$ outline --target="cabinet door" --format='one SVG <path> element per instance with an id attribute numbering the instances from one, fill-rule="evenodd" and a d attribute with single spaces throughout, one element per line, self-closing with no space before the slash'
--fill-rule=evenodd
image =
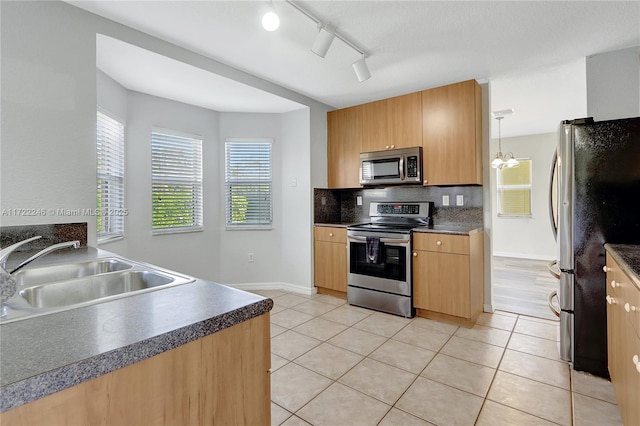
<path id="1" fill-rule="evenodd" d="M 413 271 L 414 295 L 414 307 L 432 311 L 466 318 L 470 318 L 470 296 L 469 267 L 469 256 L 465 255 L 419 251 L 414 251 Z"/>
<path id="2" fill-rule="evenodd" d="M 389 135 L 388 104 L 387 100 L 381 100 L 362 105 L 363 124 L 362 131 L 362 152 L 380 151 L 390 149 L 392 144 Z"/>
<path id="3" fill-rule="evenodd" d="M 327 117 L 328 141 L 327 145 L 328 177 L 328 188 L 355 188 L 360 187 L 359 178 L 359 158 L 362 142 L 362 108 L 358 106 L 328 112 Z"/>
<path id="4" fill-rule="evenodd" d="M 422 116 L 421 93 L 417 92 L 388 99 L 387 102 L 387 114 L 390 132 L 389 141 L 393 148 L 406 148 L 420 146 L 422 145 Z"/>
<path id="5" fill-rule="evenodd" d="M 422 107 L 424 184 L 433 185 L 447 185 L 482 184 L 481 107 L 481 94 L 479 86 L 474 80 L 464 82 L 422 91 Z"/>
<path id="6" fill-rule="evenodd" d="M 345 243 L 335 243 L 324 241 L 315 241 L 314 244 L 315 251 L 314 256 L 314 280 L 316 286 L 343 292 L 347 292 L 347 252 Z"/>
<path id="7" fill-rule="evenodd" d="M 363 152 L 376 151 L 414 147 L 422 145 L 422 117 L 421 92 L 417 92 L 373 102 L 362 105 L 363 109 Z"/>

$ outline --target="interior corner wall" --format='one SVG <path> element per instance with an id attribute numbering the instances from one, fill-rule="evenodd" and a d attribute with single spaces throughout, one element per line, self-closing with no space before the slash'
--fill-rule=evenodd
<path id="1" fill-rule="evenodd" d="M 587 114 L 597 121 L 635 117 L 640 116 L 640 46 L 598 54 L 586 57 L 587 95 Z"/>
<path id="2" fill-rule="evenodd" d="M 273 138 L 272 155 L 272 180 L 273 228 L 269 230 L 224 230 L 224 199 L 219 200 L 219 210 L 222 217 L 220 222 L 221 230 L 219 244 L 221 248 L 219 272 L 219 282 L 226 284 L 260 283 L 281 282 L 283 277 L 281 256 L 282 248 L 282 236 L 284 228 L 282 202 L 282 173 L 283 163 L 282 158 L 285 146 L 282 135 L 282 114 L 236 113 L 221 112 L 220 117 L 220 146 L 218 152 L 218 163 L 220 192 L 224 189 L 224 143 L 227 138 Z M 253 253 L 253 262 L 249 262 L 248 253 Z"/>
<path id="3" fill-rule="evenodd" d="M 549 208 L 549 188 L 553 155 L 555 149 L 557 145 L 557 133 L 551 133 L 506 138 L 502 139 L 503 152 L 513 152 L 517 158 L 528 158 L 532 160 L 532 217 L 498 217 L 496 179 L 496 171 L 491 169 L 493 183 L 491 187 L 493 204 L 492 208 L 493 224 L 493 256 L 499 256 L 546 260 L 554 260 L 558 254 L 550 223 Z M 491 153 L 497 152 L 498 147 L 498 141 L 494 139 L 491 143 Z"/>
<path id="4" fill-rule="evenodd" d="M 282 211 L 282 227 L 281 266 L 282 281 L 299 287 L 302 292 L 308 293 L 313 289 L 312 268 L 312 248 L 313 244 L 311 224 L 313 220 L 312 197 L 313 192 L 310 162 L 311 158 L 310 108 L 302 109 L 282 114 L 282 129 L 281 136 L 283 149 L 282 154 L 282 202 L 279 207 Z"/>
<path id="5" fill-rule="evenodd" d="M 0 202 L 3 209 L 17 209 L 18 214 L 2 216 L 2 225 L 20 225 L 83 222 L 88 222 L 88 245 L 96 245 L 96 218 L 82 210 L 95 209 L 96 161 L 95 146 L 96 98 L 95 31 L 86 19 L 86 12 L 61 2 L 9 2 L 3 1 L 0 27 L 2 42 L 1 80 L 2 94 L 1 103 L 2 161 L 0 165 L 2 186 Z"/>

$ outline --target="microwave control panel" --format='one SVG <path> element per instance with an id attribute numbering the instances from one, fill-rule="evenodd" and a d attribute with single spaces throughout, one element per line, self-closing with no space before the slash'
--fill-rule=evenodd
<path id="1" fill-rule="evenodd" d="M 406 160 L 407 166 L 407 171 L 406 176 L 409 178 L 418 178 L 418 157 L 416 156 L 408 156 Z"/>

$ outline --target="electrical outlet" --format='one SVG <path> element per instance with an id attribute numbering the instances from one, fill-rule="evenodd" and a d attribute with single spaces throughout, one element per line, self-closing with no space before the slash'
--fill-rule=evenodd
<path id="1" fill-rule="evenodd" d="M 442 205 L 445 206 L 449 206 L 450 201 L 449 199 L 449 195 L 443 195 L 442 198 Z"/>
<path id="2" fill-rule="evenodd" d="M 464 199 L 463 195 L 457 195 L 456 198 L 456 205 L 459 206 L 463 206 L 464 204 Z"/>
<path id="3" fill-rule="evenodd" d="M 357 196 L 357 204 L 358 206 L 362 206 L 363 202 L 362 196 Z"/>
<path id="4" fill-rule="evenodd" d="M 254 262 L 254 253 L 248 253 L 248 262 Z"/>

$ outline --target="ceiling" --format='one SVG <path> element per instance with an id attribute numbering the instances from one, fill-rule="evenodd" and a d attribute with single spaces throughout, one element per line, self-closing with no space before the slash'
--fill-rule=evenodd
<path id="1" fill-rule="evenodd" d="M 521 1 L 295 1 L 300 5 L 366 51 L 372 78 L 359 84 L 351 65 L 361 55 L 336 38 L 324 59 L 309 51 L 318 29 L 314 22 L 284 1 L 273 1 L 281 20 L 280 29 L 268 33 L 259 24 L 268 2 L 262 1 L 116 1 L 69 0 L 71 4 L 209 57 L 337 108 L 344 107 L 468 79 L 503 82 L 514 90 L 504 90 L 508 96 L 526 92 L 521 76 L 562 75 L 572 81 L 566 70 L 574 69 L 588 55 L 640 45 L 640 2 Z M 173 61 L 154 54 L 135 54 L 133 46 L 111 40 L 103 43 L 109 50 L 99 50 L 98 65 L 128 88 L 148 93 L 182 84 L 174 93 L 185 93 L 184 83 L 204 71 L 179 63 L 172 64 L 171 78 L 157 78 L 155 83 L 150 81 L 147 69 L 156 69 L 153 61 Z M 212 108 L 221 111 L 243 111 L 250 107 L 253 94 L 257 97 L 254 112 L 284 112 L 301 106 L 218 76 L 199 75 L 217 97 Z M 543 86 L 524 84 L 544 106 Z M 517 108 L 513 104 L 495 105 L 496 97 L 492 93 L 491 109 Z M 177 78 L 182 72 L 189 73 L 186 78 Z M 142 61 L 131 66 L 133 58 Z M 238 92 L 244 101 L 238 103 Z"/>

